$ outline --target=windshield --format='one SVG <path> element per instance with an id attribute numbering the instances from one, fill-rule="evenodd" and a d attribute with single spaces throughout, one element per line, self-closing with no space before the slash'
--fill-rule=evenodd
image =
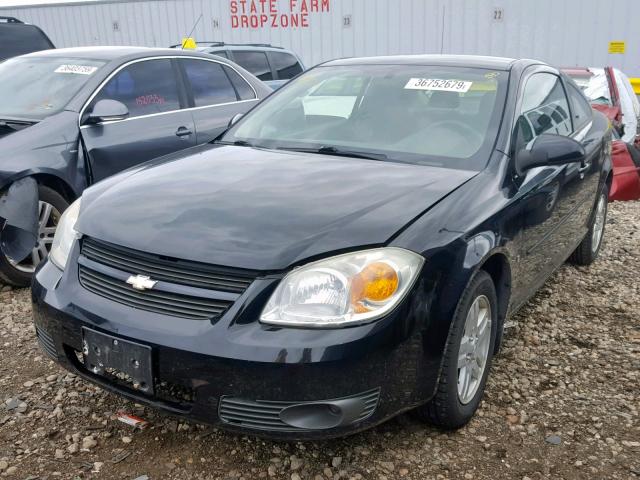
<path id="1" fill-rule="evenodd" d="M 484 168 L 498 131 L 505 97 L 508 73 L 483 69 L 434 66 L 380 65 L 318 67 L 304 74 L 268 98 L 220 138 L 223 143 L 246 143 L 257 147 L 308 151 L 331 154 L 339 152 L 386 160 L 477 170 Z"/>
<path id="2" fill-rule="evenodd" d="M 10 118 L 41 120 L 62 110 L 76 93 L 87 81 L 105 62 L 85 59 L 58 57 L 21 57 L 8 60 L 0 64 L 0 92 L 10 92 L 10 95 L 4 95 L 0 107 L 0 120 Z"/>

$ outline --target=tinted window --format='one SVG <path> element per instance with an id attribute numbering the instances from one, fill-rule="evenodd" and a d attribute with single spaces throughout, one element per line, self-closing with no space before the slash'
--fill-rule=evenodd
<path id="1" fill-rule="evenodd" d="M 220 51 L 213 51 L 208 53 L 212 53 L 210 54 L 218 56 L 229 59 L 227 52 L 223 50 L 218 50 Z"/>
<path id="2" fill-rule="evenodd" d="M 574 130 L 578 130 L 589 122 L 592 117 L 592 110 L 591 106 L 583 94 L 575 86 L 568 82 L 568 92 L 571 103 L 571 106 L 573 118 Z"/>
<path id="3" fill-rule="evenodd" d="M 233 102 L 237 101 L 236 93 L 228 77 L 219 63 L 209 61 L 195 60 L 183 60 L 182 63 L 191 87 L 195 104 L 196 107 Z"/>
<path id="4" fill-rule="evenodd" d="M 282 52 L 271 52 L 270 55 L 274 65 L 275 71 L 276 69 L 278 79 L 289 79 L 294 77 L 303 71 L 302 67 L 295 57 L 290 54 Z"/>
<path id="5" fill-rule="evenodd" d="M 546 133 L 568 136 L 572 131 L 572 127 L 567 98 L 559 78 L 555 74 L 539 73 L 533 75 L 528 79 L 524 89 L 520 114 L 516 124 L 516 148 L 521 148 L 539 135 Z"/>
<path id="6" fill-rule="evenodd" d="M 37 51 L 54 48 L 49 40 L 40 29 L 32 25 L 14 25 L 0 24 L 0 59 L 4 59 Z"/>
<path id="7" fill-rule="evenodd" d="M 246 100 L 255 99 L 256 95 L 252 87 L 233 69 L 227 66 L 223 67 L 229 77 L 237 91 L 238 95 L 241 100 Z"/>
<path id="8" fill-rule="evenodd" d="M 178 89 L 173 69 L 170 60 L 166 59 L 137 62 L 119 71 L 105 86 L 93 100 L 93 104 L 102 99 L 112 99 L 122 102 L 128 107 L 131 117 L 176 110 L 180 108 Z"/>
<path id="9" fill-rule="evenodd" d="M 234 51 L 233 53 L 234 59 L 237 63 L 257 77 L 261 80 L 272 80 L 273 78 L 271 70 L 265 53 L 256 51 Z"/>
<path id="10" fill-rule="evenodd" d="M 71 57 L 40 57 L 36 56 L 12 58 L 0 64 L 0 94 L 2 98 L 0 102 L 0 118 L 10 118 L 43 119 L 62 110 L 73 97 L 93 76 L 97 75 L 105 62 Z"/>

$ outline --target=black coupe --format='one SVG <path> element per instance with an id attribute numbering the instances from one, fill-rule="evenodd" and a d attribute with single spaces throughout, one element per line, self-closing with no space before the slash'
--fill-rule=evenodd
<path id="1" fill-rule="evenodd" d="M 63 214 L 49 260 L 38 270 L 33 286 L 33 310 L 38 339 L 46 352 L 66 368 L 107 389 L 178 415 L 235 430 L 288 438 L 331 437 L 366 429 L 408 409 L 441 428 L 457 428 L 468 422 L 480 404 L 492 358 L 499 348 L 506 317 L 518 309 L 567 258 L 581 266 L 595 261 L 602 244 L 611 174 L 609 123 L 557 69 L 536 61 L 462 56 L 401 56 L 336 60 L 311 69 L 265 100 L 212 144 L 167 157 L 109 178 L 89 189 Z"/>

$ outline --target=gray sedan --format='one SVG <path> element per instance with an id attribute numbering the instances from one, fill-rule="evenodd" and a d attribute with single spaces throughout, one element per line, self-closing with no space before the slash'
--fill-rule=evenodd
<path id="1" fill-rule="evenodd" d="M 6 93 L 0 106 L 0 280 L 15 285 L 27 285 L 36 266 L 49 252 L 60 213 L 88 186 L 115 173 L 154 158 L 211 141 L 224 131 L 233 117 L 249 110 L 272 90 L 244 69 L 221 57 L 190 51 L 133 47 L 92 47 L 45 51 L 14 58 L 0 64 L 0 91 Z"/>

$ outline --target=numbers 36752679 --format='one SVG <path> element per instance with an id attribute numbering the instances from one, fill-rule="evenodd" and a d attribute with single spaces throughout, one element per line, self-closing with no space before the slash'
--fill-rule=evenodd
<path id="1" fill-rule="evenodd" d="M 438 79 L 416 78 L 411 78 L 404 87 L 406 89 L 429 90 L 442 91 L 449 91 L 463 93 L 467 92 L 470 88 L 473 82 L 453 79 Z"/>

